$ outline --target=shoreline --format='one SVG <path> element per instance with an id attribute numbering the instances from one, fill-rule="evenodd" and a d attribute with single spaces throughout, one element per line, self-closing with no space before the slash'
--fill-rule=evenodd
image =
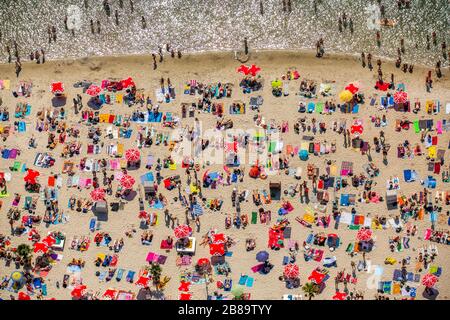
<path id="1" fill-rule="evenodd" d="M 136 58 L 147 58 L 151 59 L 153 55 L 149 54 L 136 53 L 136 54 L 97 55 L 89 55 L 82 57 L 70 57 L 46 60 L 46 64 L 66 62 L 70 62 L 74 63 L 78 61 L 93 60 L 100 60 Z M 290 57 L 297 56 L 315 57 L 315 50 L 311 49 L 301 49 L 297 50 L 293 49 L 257 49 L 253 50 L 250 50 L 250 59 L 246 63 L 251 63 L 252 54 L 261 54 L 265 55 L 278 54 L 292 56 Z M 185 52 L 180 60 L 186 59 L 186 57 L 199 57 L 218 56 L 223 57 L 230 54 L 231 59 L 240 62 L 234 58 L 234 54 L 242 51 L 236 50 L 200 50 L 202 51 L 189 52 L 191 51 Z M 360 54 L 356 53 L 334 52 L 326 52 L 324 56 L 317 60 L 355 60 L 359 62 Z M 395 63 L 395 59 L 384 56 L 379 56 L 373 55 L 373 61 L 379 58 L 382 62 Z M 414 68 L 434 69 L 434 67 L 423 64 L 414 64 Z M 37 63 L 28 59 L 22 62 L 23 65 L 32 65 Z M 14 65 L 14 59 L 11 63 L 5 62 L 0 62 L 0 68 L 5 66 Z M 169 54 L 165 52 L 164 61 L 172 60 Z M 450 65 L 441 67 L 441 70 L 450 70 Z M 173 60 L 179 60 L 176 56 Z"/>

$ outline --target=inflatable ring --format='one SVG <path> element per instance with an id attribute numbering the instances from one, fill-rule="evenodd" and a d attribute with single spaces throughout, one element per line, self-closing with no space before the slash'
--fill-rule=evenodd
<path id="1" fill-rule="evenodd" d="M 261 173 L 260 176 L 261 179 L 263 180 L 267 179 L 267 175 L 265 173 Z"/>

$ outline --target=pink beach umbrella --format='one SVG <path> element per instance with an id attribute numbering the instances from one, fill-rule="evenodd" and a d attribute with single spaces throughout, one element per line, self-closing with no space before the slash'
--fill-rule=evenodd
<path id="1" fill-rule="evenodd" d="M 359 230 L 357 234 L 357 239 L 361 241 L 366 241 L 370 240 L 372 236 L 372 232 L 371 230 L 366 228 L 363 228 Z"/>
<path id="2" fill-rule="evenodd" d="M 437 283 L 438 279 L 438 277 L 432 274 L 426 274 L 422 279 L 422 283 L 425 287 L 430 288 L 431 288 Z"/>
<path id="3" fill-rule="evenodd" d="M 403 103 L 404 103 L 408 100 L 408 96 L 406 92 L 402 91 L 398 91 L 394 93 L 394 102 L 398 104 Z"/>
<path id="4" fill-rule="evenodd" d="M 51 84 L 51 92 L 54 94 L 60 94 L 64 92 L 64 86 L 62 82 L 55 82 Z"/>
<path id="5" fill-rule="evenodd" d="M 104 200 L 106 193 L 104 189 L 102 188 L 97 188 L 90 192 L 91 199 L 94 201 L 97 201 Z"/>
<path id="6" fill-rule="evenodd" d="M 192 231 L 192 228 L 187 225 L 180 225 L 176 227 L 174 231 L 175 237 L 179 239 L 182 238 L 184 238 L 190 236 Z"/>
<path id="7" fill-rule="evenodd" d="M 125 153 L 125 157 L 127 161 L 135 162 L 139 160 L 140 158 L 140 151 L 137 149 L 127 149 Z"/>
<path id="8" fill-rule="evenodd" d="M 132 176 L 128 175 L 123 175 L 120 181 L 121 186 L 122 186 L 127 189 L 131 189 L 133 186 L 135 182 L 135 180 Z"/>
<path id="9" fill-rule="evenodd" d="M 299 275 L 299 269 L 298 265 L 294 264 L 289 264 L 285 266 L 284 271 L 284 276 L 288 278 L 297 278 Z"/>
<path id="10" fill-rule="evenodd" d="M 86 91 L 87 94 L 91 96 L 96 96 L 101 92 L 101 88 L 97 86 L 92 84 Z"/>

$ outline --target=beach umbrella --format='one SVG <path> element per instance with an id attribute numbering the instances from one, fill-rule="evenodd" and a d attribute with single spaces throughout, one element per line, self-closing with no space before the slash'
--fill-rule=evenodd
<path id="1" fill-rule="evenodd" d="M 224 234 L 222 233 L 217 233 L 219 234 L 214 234 L 211 236 L 212 240 L 212 243 L 217 244 L 224 244 L 226 242 L 226 238 Z"/>
<path id="2" fill-rule="evenodd" d="M 347 90 L 351 92 L 353 94 L 357 93 L 359 91 L 359 87 L 358 85 L 354 83 L 350 83 L 349 85 L 345 87 L 345 90 Z"/>
<path id="3" fill-rule="evenodd" d="M 11 276 L 12 280 L 16 282 L 20 282 L 23 278 L 23 273 L 21 272 L 16 271 L 11 274 Z"/>
<path id="4" fill-rule="evenodd" d="M 422 279 L 422 283 L 425 287 L 430 288 L 431 288 L 437 283 L 438 279 L 438 277 L 432 274 L 425 274 Z"/>
<path id="5" fill-rule="evenodd" d="M 31 169 L 29 169 L 27 170 L 27 174 L 24 178 L 24 180 L 26 183 L 35 184 L 37 182 L 36 179 L 40 174 L 39 172 Z"/>
<path id="6" fill-rule="evenodd" d="M 126 79 L 121 81 L 122 86 L 123 88 L 127 88 L 131 86 L 135 86 L 135 84 L 132 78 L 130 77 Z"/>
<path id="7" fill-rule="evenodd" d="M 45 244 L 49 247 L 50 247 L 57 242 L 56 241 L 51 235 L 49 235 L 41 241 Z"/>
<path id="8" fill-rule="evenodd" d="M 249 67 L 245 65 L 242 64 L 237 70 L 238 73 L 242 73 L 246 75 L 248 75 L 249 71 Z"/>
<path id="9" fill-rule="evenodd" d="M 345 292 L 336 292 L 336 294 L 331 298 L 334 300 L 345 300 L 345 299 L 347 295 Z"/>
<path id="10" fill-rule="evenodd" d="M 261 251 L 256 254 L 256 259 L 258 262 L 262 262 L 267 261 L 269 257 L 269 253 L 266 251 Z"/>
<path id="11" fill-rule="evenodd" d="M 208 258 L 201 258 L 197 261 L 197 265 L 202 266 L 209 266 L 210 264 L 210 262 Z"/>
<path id="12" fill-rule="evenodd" d="M 51 84 L 51 92 L 54 94 L 59 93 L 63 93 L 64 91 L 64 86 L 62 82 L 55 82 Z"/>
<path id="13" fill-rule="evenodd" d="M 48 247 L 45 243 L 41 242 L 36 242 L 34 245 L 34 253 L 42 252 L 45 253 L 48 251 Z"/>
<path id="14" fill-rule="evenodd" d="M 225 253 L 225 249 L 224 244 L 215 244 L 213 243 L 209 245 L 210 247 L 210 254 L 214 256 L 223 256 Z"/>
<path id="15" fill-rule="evenodd" d="M 277 79 L 271 82 L 272 89 L 273 88 L 279 88 L 283 85 L 282 84 L 281 80 Z"/>
<path id="16" fill-rule="evenodd" d="M 31 300 L 30 296 L 27 294 L 23 292 L 19 292 L 18 296 L 18 300 Z"/>
<path id="17" fill-rule="evenodd" d="M 180 296 L 179 300 L 191 300 L 191 296 L 193 296 L 189 293 L 181 293 Z"/>
<path id="18" fill-rule="evenodd" d="M 112 300 L 116 297 L 117 291 L 117 290 L 112 289 L 108 289 L 103 293 L 103 297 L 108 299 Z"/>
<path id="19" fill-rule="evenodd" d="M 84 285 L 77 285 L 71 292 L 71 296 L 75 298 L 81 298 L 84 294 L 87 287 Z"/>
<path id="20" fill-rule="evenodd" d="M 174 230 L 175 237 L 178 238 L 178 239 L 187 237 L 191 235 L 192 229 L 192 228 L 187 225 L 178 225 Z"/>
<path id="21" fill-rule="evenodd" d="M 342 91 L 339 95 L 340 100 L 344 102 L 348 102 L 352 100 L 353 99 L 353 95 L 351 91 L 347 90 L 343 90 L 345 91 Z"/>
<path id="22" fill-rule="evenodd" d="M 261 69 L 262 68 L 255 66 L 257 65 L 252 64 L 250 68 L 248 70 L 248 74 L 249 72 L 252 76 L 256 76 L 256 75 Z"/>
<path id="23" fill-rule="evenodd" d="M 90 85 L 88 89 L 86 91 L 87 94 L 91 96 L 96 96 L 101 92 L 101 88 L 97 86 L 92 84 L 93 85 Z"/>
<path id="24" fill-rule="evenodd" d="M 127 189 L 131 189 L 135 182 L 135 180 L 132 176 L 128 175 L 123 175 L 120 180 L 120 185 Z"/>
<path id="25" fill-rule="evenodd" d="M 140 276 L 138 280 L 137 280 L 135 284 L 138 286 L 145 287 L 143 288 L 148 287 L 148 283 L 150 279 L 149 277 L 141 276 Z"/>
<path id="26" fill-rule="evenodd" d="M 90 192 L 91 199 L 94 201 L 97 201 L 104 200 L 106 193 L 104 189 L 102 188 L 97 188 Z"/>
<path id="27" fill-rule="evenodd" d="M 297 278 L 299 275 L 299 269 L 298 265 L 294 264 L 289 264 L 285 266 L 284 271 L 284 276 L 288 278 Z"/>
<path id="28" fill-rule="evenodd" d="M 371 239 L 372 235 L 372 231 L 370 229 L 366 228 L 363 228 L 359 230 L 357 234 L 357 239 L 361 241 L 367 241 Z"/>
<path id="29" fill-rule="evenodd" d="M 244 287 L 240 285 L 236 285 L 238 286 L 233 286 L 232 291 L 231 289 L 231 293 L 235 296 L 233 297 L 241 297 L 244 293 Z"/>
<path id="30" fill-rule="evenodd" d="M 398 91 L 394 93 L 394 102 L 398 104 L 403 103 L 404 103 L 408 100 L 408 96 L 406 92 L 402 91 Z"/>
<path id="31" fill-rule="evenodd" d="M 145 211 L 140 211 L 138 217 L 140 219 L 146 219 L 148 217 L 148 213 Z"/>
<path id="32" fill-rule="evenodd" d="M 139 160 L 140 158 L 140 151 L 137 149 L 127 149 L 125 153 L 125 157 L 127 161 L 135 162 Z"/>
<path id="33" fill-rule="evenodd" d="M 182 281 L 181 280 L 180 285 L 178 289 L 180 291 L 188 292 L 191 289 L 189 288 L 191 283 L 192 282 L 188 282 Z"/>

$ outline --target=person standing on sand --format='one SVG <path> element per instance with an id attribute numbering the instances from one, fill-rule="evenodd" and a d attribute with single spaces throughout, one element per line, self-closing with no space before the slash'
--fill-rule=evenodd
<path id="1" fill-rule="evenodd" d="M 134 4 L 133 0 L 130 0 L 130 8 L 132 14 L 134 11 Z"/>
<path id="2" fill-rule="evenodd" d="M 54 42 L 56 43 L 57 37 L 56 31 L 56 27 L 54 26 L 52 26 L 52 37 Z"/>
<path id="3" fill-rule="evenodd" d="M 9 45 L 7 45 L 6 48 L 6 50 L 8 54 L 8 63 L 11 63 L 12 61 L 11 51 Z"/>
<path id="4" fill-rule="evenodd" d="M 92 19 L 90 19 L 90 23 L 91 33 L 94 34 L 95 32 L 94 27 L 94 23 Z"/>
<path id="5" fill-rule="evenodd" d="M 436 64 L 435 70 L 437 78 L 441 78 L 442 77 L 442 73 L 440 68 L 441 66 L 441 61 L 439 60 Z"/>
<path id="6" fill-rule="evenodd" d="M 361 53 L 361 57 L 362 67 L 365 68 L 366 66 L 366 60 L 365 53 L 363 52 Z"/>
<path id="7" fill-rule="evenodd" d="M 110 17 L 111 13 L 111 10 L 108 0 L 104 0 L 103 2 L 103 6 L 107 16 Z"/>
<path id="8" fill-rule="evenodd" d="M 264 11 L 263 4 L 262 0 L 260 0 L 259 3 L 259 10 L 261 15 L 264 15 Z"/>
<path id="9" fill-rule="evenodd" d="M 49 25 L 47 30 L 48 36 L 48 40 L 49 42 L 47 43 L 51 44 L 52 40 L 52 33 L 51 26 Z"/>
<path id="10" fill-rule="evenodd" d="M 379 31 L 377 31 L 376 34 L 376 39 L 377 45 L 380 49 L 381 45 L 381 35 Z"/>
<path id="11" fill-rule="evenodd" d="M 45 51 L 42 49 L 41 48 L 42 59 L 42 63 L 43 65 L 46 61 L 45 55 Z"/>
<path id="12" fill-rule="evenodd" d="M 22 66 L 19 58 L 18 60 L 16 60 L 15 64 L 15 68 L 16 76 L 19 77 L 19 75 L 22 69 Z"/>
<path id="13" fill-rule="evenodd" d="M 372 57 L 371 53 L 368 53 L 367 58 L 368 67 L 371 72 L 373 69 L 372 61 Z"/>
<path id="14" fill-rule="evenodd" d="M 39 64 L 41 63 L 40 58 L 40 54 L 38 50 L 37 51 L 36 49 L 35 54 L 36 63 Z"/>
<path id="15" fill-rule="evenodd" d="M 97 20 L 97 33 L 100 34 L 101 32 L 101 25 L 99 20 Z"/>
<path id="16" fill-rule="evenodd" d="M 119 17 L 118 10 L 115 10 L 115 22 L 118 27 L 119 25 Z"/>
<path id="17" fill-rule="evenodd" d="M 178 48 L 177 52 L 178 58 L 181 59 L 182 55 L 180 50 Z"/>
<path id="18" fill-rule="evenodd" d="M 342 21 L 341 16 L 339 16 L 338 21 L 338 29 L 341 34 L 343 32 L 342 25 Z"/>
<path id="19" fill-rule="evenodd" d="M 144 16 L 142 16 L 141 19 L 141 23 L 142 29 L 146 29 L 147 27 L 146 21 Z"/>
<path id="20" fill-rule="evenodd" d="M 248 43 L 247 37 L 245 37 L 244 40 L 244 51 L 245 55 L 248 55 L 249 52 Z"/>

